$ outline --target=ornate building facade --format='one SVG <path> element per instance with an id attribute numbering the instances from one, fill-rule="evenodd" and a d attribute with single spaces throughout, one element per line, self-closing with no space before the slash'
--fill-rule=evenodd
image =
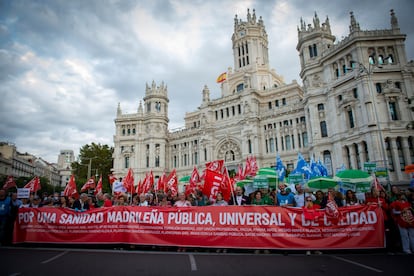
<path id="1" fill-rule="evenodd" d="M 401 34 L 395 14 L 391 10 L 391 28 L 386 30 L 362 31 L 351 12 L 350 34 L 340 42 L 336 42 L 328 18 L 322 24 L 315 13 L 312 24 L 307 24 L 301 19 L 298 35 L 297 49 L 299 53 L 303 86 L 294 81 L 288 84 L 269 66 L 268 39 L 263 19 L 248 10 L 246 21 L 235 17 L 232 44 L 234 64 L 226 73 L 226 78 L 221 84 L 221 97 L 210 100 L 210 92 L 206 85 L 202 91 L 201 103 L 196 110 L 185 114 L 185 126 L 178 131 L 168 131 L 168 93 L 166 85 L 153 83 L 146 86 L 144 101 L 139 103 L 137 113 L 123 114 L 119 104 L 115 120 L 116 130 L 114 137 L 114 174 L 119 177 L 124 176 L 129 168 L 133 169 L 136 179 L 143 179 L 151 169 L 156 177 L 175 168 L 179 176 L 189 175 L 195 165 L 201 171 L 206 162 L 223 158 L 229 170 L 234 169 L 250 155 L 256 156 L 259 167 L 275 166 L 277 153 L 289 169 L 293 169 L 299 152 L 308 160 L 312 157 L 323 160 L 331 174 L 335 174 L 335 170 L 343 165 L 348 168 L 363 169 L 365 162 L 376 163 L 378 168 L 386 164 L 391 182 L 408 182 L 408 176 L 403 172 L 404 166 L 414 162 L 414 123 L 413 62 L 407 62 L 405 50 L 405 35 Z"/>

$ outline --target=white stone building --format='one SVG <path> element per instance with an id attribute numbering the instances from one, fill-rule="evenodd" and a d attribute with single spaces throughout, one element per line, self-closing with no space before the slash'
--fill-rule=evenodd
<path id="1" fill-rule="evenodd" d="M 405 51 L 405 35 L 400 33 L 396 16 L 391 11 L 391 28 L 386 30 L 363 31 L 351 12 L 350 34 L 338 43 L 332 34 L 328 18 L 321 24 L 317 15 L 313 16 L 313 24 L 306 25 L 302 18 L 299 26 L 297 47 L 301 64 L 302 86 L 295 81 L 287 84 L 269 65 L 268 48 L 268 39 L 263 19 L 257 18 L 254 9 L 252 14 L 248 10 L 246 22 L 235 17 L 232 38 L 234 65 L 228 69 L 226 79 L 221 85 L 221 97 L 212 100 L 207 86 L 202 90 L 201 103 L 193 112 L 185 113 L 185 127 L 178 131 L 168 131 L 168 97 L 167 86 L 163 83 L 158 86 L 154 83 L 146 86 L 144 102 L 139 104 L 137 114 L 123 114 L 119 104 L 115 121 L 116 131 L 114 138 L 114 174 L 119 177 L 125 176 L 128 168 L 132 168 L 136 179 L 143 179 L 150 170 L 158 176 L 175 168 L 180 177 L 191 173 L 194 166 L 202 171 L 206 162 L 218 159 L 224 159 L 229 170 L 234 169 L 245 162 L 247 155 L 256 156 L 259 167 L 275 166 L 277 152 L 289 169 L 293 169 L 299 152 L 307 159 L 313 158 L 323 160 L 332 174 L 340 167 L 363 169 L 365 162 L 372 162 L 381 167 L 388 163 L 389 178 L 393 183 L 408 182 L 408 176 L 403 172 L 404 166 L 414 162 L 414 127 L 413 61 L 407 62 Z"/>

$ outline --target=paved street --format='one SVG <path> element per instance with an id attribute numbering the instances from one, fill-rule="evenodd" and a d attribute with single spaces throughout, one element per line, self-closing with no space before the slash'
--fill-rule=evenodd
<path id="1" fill-rule="evenodd" d="M 43 248 L 3 247 L 0 251 L 0 257 L 2 265 L 0 275 L 52 275 L 56 276 L 75 275 L 211 275 L 329 275 L 409 275 L 413 270 L 414 255 L 404 255 L 400 254 L 390 255 L 381 251 L 365 252 L 325 252 L 321 255 L 306 256 L 303 252 L 290 252 L 286 255 L 282 252 L 272 252 L 268 254 L 254 254 L 248 251 L 224 253 L 208 252 L 183 252 L 139 250 L 93 249 L 61 248 Z"/>

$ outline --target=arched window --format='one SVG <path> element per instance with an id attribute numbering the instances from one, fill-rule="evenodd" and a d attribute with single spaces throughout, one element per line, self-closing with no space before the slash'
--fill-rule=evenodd
<path id="1" fill-rule="evenodd" d="M 369 59 L 368 60 L 370 64 L 375 64 L 375 58 L 373 56 L 369 56 Z"/>

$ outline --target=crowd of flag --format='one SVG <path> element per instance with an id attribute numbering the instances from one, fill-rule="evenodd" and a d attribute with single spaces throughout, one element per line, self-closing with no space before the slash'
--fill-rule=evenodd
<path id="1" fill-rule="evenodd" d="M 245 179 L 254 177 L 259 170 L 255 156 L 247 156 L 244 167 L 239 164 L 234 176 L 230 177 L 224 160 L 216 160 L 205 164 L 205 167 L 201 173 L 194 167 L 184 191 L 186 195 L 193 194 L 199 189 L 203 194 L 214 200 L 218 192 L 221 192 L 225 200 L 229 200 L 233 192 L 236 183 Z M 125 177 L 118 179 L 112 174 L 108 174 L 111 192 L 116 196 L 125 193 L 132 195 L 135 194 L 145 194 L 149 192 L 156 192 L 170 193 L 175 197 L 178 193 L 178 178 L 175 168 L 168 175 L 165 171 L 155 182 L 152 170 L 147 174 L 143 180 L 135 182 L 133 169 L 129 168 Z M 299 175 L 303 177 L 304 181 L 317 177 L 324 177 L 328 176 L 328 170 L 321 160 L 315 161 L 312 156 L 309 163 L 305 160 L 302 154 L 298 153 L 298 158 L 296 166 L 289 174 L 289 176 Z M 96 184 L 95 176 L 90 177 L 81 188 L 80 193 L 87 192 L 96 194 L 103 193 L 102 174 Z M 75 176 L 72 174 L 62 194 L 64 196 L 78 198 L 79 194 L 75 180 Z M 286 179 L 287 169 L 278 153 L 277 153 L 275 170 L 279 182 L 283 182 Z M 22 188 L 29 188 L 31 193 L 35 193 L 41 189 L 40 177 L 36 176 Z M 17 188 L 13 176 L 8 176 L 3 188 L 7 190 L 13 187 Z M 375 185 L 382 188 L 376 177 L 372 185 Z"/>

